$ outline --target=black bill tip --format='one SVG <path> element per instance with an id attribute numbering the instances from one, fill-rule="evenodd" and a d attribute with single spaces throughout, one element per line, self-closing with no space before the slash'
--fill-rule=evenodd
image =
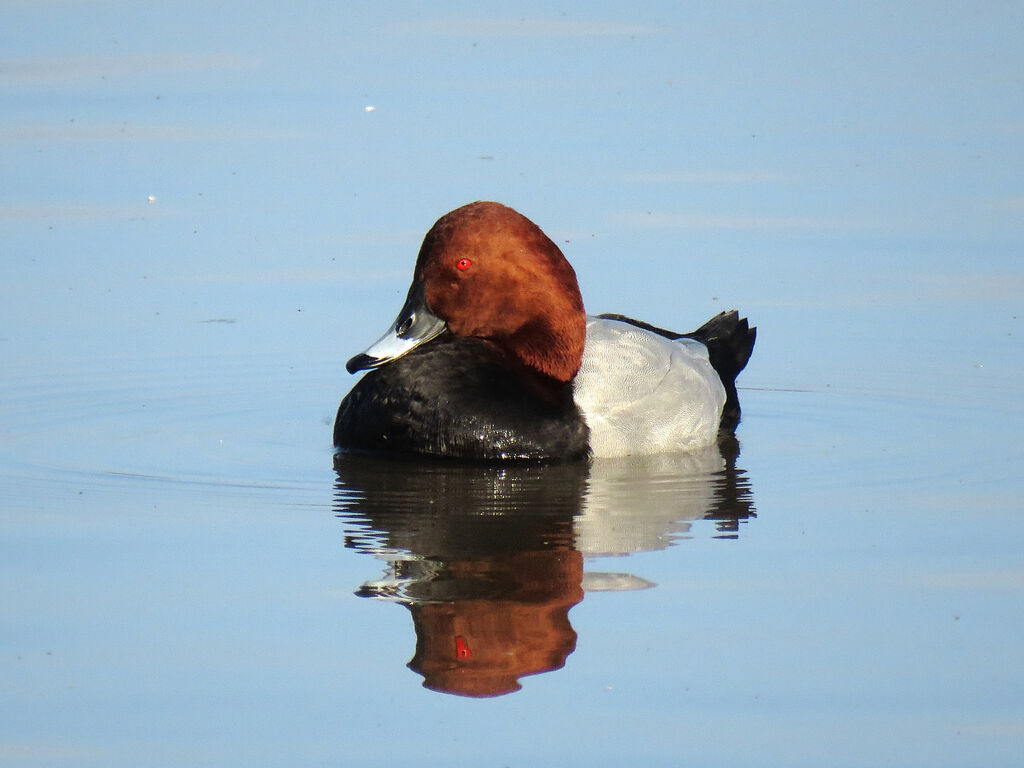
<path id="1" fill-rule="evenodd" d="M 346 368 L 349 373 L 353 374 L 359 371 L 372 368 L 379 364 L 379 360 L 364 353 L 360 353 L 349 360 L 346 364 Z"/>

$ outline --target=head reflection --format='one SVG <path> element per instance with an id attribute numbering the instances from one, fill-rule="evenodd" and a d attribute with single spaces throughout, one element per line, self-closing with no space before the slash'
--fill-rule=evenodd
<path id="1" fill-rule="evenodd" d="M 569 548 L 513 553 L 454 561 L 444 574 L 449 579 L 474 583 L 485 595 L 441 602 L 406 603 L 411 612 L 417 637 L 416 652 L 408 666 L 423 676 L 425 687 L 442 692 L 481 697 L 502 695 L 520 689 L 518 678 L 561 668 L 577 642 L 568 618 L 568 610 L 582 599 L 582 554 Z"/>
<path id="2" fill-rule="evenodd" d="M 637 589 L 651 584 L 629 574 L 583 573 L 583 558 L 659 549 L 688 534 L 691 521 L 708 517 L 718 520 L 719 531 L 728 532 L 753 513 L 748 484 L 729 457 L 716 450 L 703 455 L 547 465 L 503 465 L 399 460 L 346 455 L 337 455 L 336 511 L 345 523 L 345 545 L 386 562 L 384 575 L 361 586 L 356 594 L 400 602 L 411 611 L 417 640 L 415 654 L 409 664 L 432 690 L 472 697 L 497 696 L 519 690 L 521 677 L 561 668 L 575 648 L 576 634 L 568 619 L 569 610 L 583 599 L 584 589 Z"/>

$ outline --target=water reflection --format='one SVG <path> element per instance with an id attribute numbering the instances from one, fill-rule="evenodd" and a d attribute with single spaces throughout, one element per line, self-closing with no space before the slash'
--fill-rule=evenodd
<path id="1" fill-rule="evenodd" d="M 387 565 L 381 577 L 363 584 L 356 594 L 400 602 L 411 611 L 417 639 L 415 655 L 408 666 L 423 676 L 426 688 L 466 696 L 496 696 L 519 690 L 521 677 L 561 668 L 575 647 L 576 637 L 567 612 L 583 599 L 584 591 L 640 589 L 654 585 L 630 573 L 583 572 L 583 559 L 661 549 L 690 534 L 694 520 L 715 520 L 715 535 L 736 536 L 741 522 L 754 515 L 749 481 L 735 465 L 735 452 L 727 448 L 690 456 L 661 456 L 557 465 L 489 465 L 338 456 L 335 509 L 345 523 L 345 546 L 378 558 Z"/>

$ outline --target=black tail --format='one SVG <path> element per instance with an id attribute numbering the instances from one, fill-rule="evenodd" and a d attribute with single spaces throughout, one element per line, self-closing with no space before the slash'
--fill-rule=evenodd
<path id="1" fill-rule="evenodd" d="M 756 338 L 756 327 L 749 327 L 747 318 L 740 318 L 735 309 L 718 314 L 692 333 L 682 335 L 699 341 L 708 346 L 710 362 L 720 376 L 727 394 L 721 422 L 721 430 L 728 433 L 734 431 L 740 419 L 741 412 L 735 382 L 736 378 L 746 365 L 752 353 Z"/>
<path id="2" fill-rule="evenodd" d="M 756 327 L 749 327 L 747 318 L 740 318 L 736 309 L 718 314 L 692 333 L 681 334 L 654 326 L 622 315 L 603 313 L 600 317 L 629 323 L 671 339 L 688 338 L 699 341 L 707 346 L 711 363 L 721 379 L 727 395 L 719 430 L 725 433 L 732 433 L 739 422 L 741 413 L 735 382 L 736 378 L 746 365 L 751 355 L 756 339 Z"/>

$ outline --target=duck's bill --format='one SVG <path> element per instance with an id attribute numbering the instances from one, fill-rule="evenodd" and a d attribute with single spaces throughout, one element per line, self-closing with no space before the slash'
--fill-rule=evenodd
<path id="1" fill-rule="evenodd" d="M 423 344 L 439 336 L 446 328 L 445 322 L 433 314 L 427 306 L 424 290 L 424 282 L 420 281 L 412 285 L 406 300 L 396 319 L 385 334 L 366 350 L 350 359 L 346 365 L 348 372 L 353 373 L 382 366 L 397 359 Z"/>

